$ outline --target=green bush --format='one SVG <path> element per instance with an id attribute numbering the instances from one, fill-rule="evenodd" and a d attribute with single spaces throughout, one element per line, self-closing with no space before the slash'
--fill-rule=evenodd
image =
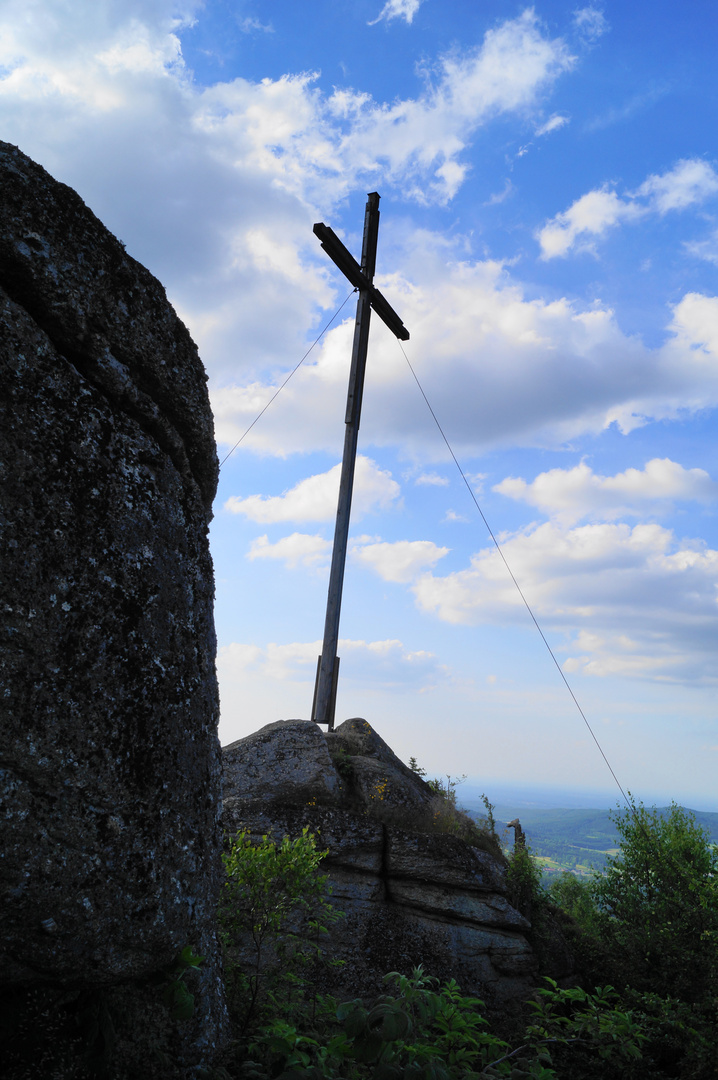
<path id="1" fill-rule="evenodd" d="M 220 935 L 224 950 L 226 990 L 236 1032 L 241 1036 L 270 1016 L 292 1010 L 305 1000 L 307 987 L 313 985 L 312 966 L 322 959 L 321 940 L 330 924 L 343 916 L 329 902 L 328 877 L 318 871 L 325 854 L 318 849 L 316 839 L 306 828 L 294 841 L 285 836 L 279 843 L 266 835 L 254 843 L 247 830 L 240 831 L 230 842 L 228 851 L 223 856 L 226 874 L 219 911 Z"/>
<path id="2" fill-rule="evenodd" d="M 503 1078 L 527 1077 L 539 1080 L 566 1078 L 613 1080 L 619 1074 L 627 1080 L 637 1080 L 642 1074 L 630 1071 L 633 1064 L 641 1062 L 641 1044 L 645 1037 L 634 1015 L 620 1006 L 615 992 L 609 987 L 589 994 L 581 990 L 562 991 L 553 983 L 539 992 L 533 1006 L 533 1016 L 521 1044 L 514 1049 L 490 1030 L 480 999 L 463 996 L 453 979 L 441 987 L 419 967 L 409 977 L 393 972 L 384 978 L 393 991 L 367 1004 L 359 999 L 338 1005 L 327 998 L 320 1022 L 310 1033 L 303 1033 L 297 1024 L 278 1019 L 266 1027 L 251 1045 L 252 1060 L 244 1064 L 243 1076 L 255 1080 L 425 1080 L 476 1080 L 480 1077 Z"/>
<path id="3" fill-rule="evenodd" d="M 614 816 L 621 839 L 620 849 L 605 871 L 585 883 L 567 874 L 551 886 L 551 898 L 573 918 L 572 944 L 583 979 L 590 984 L 608 978 L 620 989 L 623 1001 L 639 1018 L 646 1037 L 640 1080 L 675 1076 L 685 1080 L 707 1080 L 714 1075 L 718 1050 L 718 853 L 691 813 L 673 804 L 666 815 L 639 805 Z"/>
<path id="4" fill-rule="evenodd" d="M 596 906 L 595 925 L 615 959 L 622 983 L 635 989 L 673 996 L 684 1002 L 699 1002 L 718 991 L 718 852 L 691 813 L 673 804 L 665 817 L 640 805 L 613 816 L 621 838 L 619 855 L 610 859 L 606 871 L 592 879 L 591 890 Z"/>
<path id="5" fill-rule="evenodd" d="M 666 818 L 640 808 L 616 819 L 623 844 L 606 872 L 585 883 L 567 874 L 553 885 L 549 896 L 542 892 L 539 872 L 527 849 L 519 845 L 507 864 L 510 899 L 540 927 L 543 912 L 562 907 L 566 923 L 576 927 L 575 943 L 594 943 L 582 953 L 587 986 L 595 986 L 595 973 L 610 970 L 617 977 L 613 985 L 560 988 L 550 979 L 529 1004 L 532 1014 L 521 1038 L 502 1039 L 488 1021 L 481 1000 L 464 996 L 453 980 L 441 986 L 419 967 L 409 977 L 395 972 L 385 977 L 386 992 L 373 1001 L 338 1002 L 315 994 L 311 967 L 322 959 L 321 939 L 336 914 L 327 897 L 327 877 L 319 872 L 323 854 L 307 830 L 296 840 L 253 842 L 246 832 L 239 832 L 225 858 L 227 876 L 221 913 L 229 998 L 237 1034 L 231 1074 L 252 1080 L 468 1080 L 530 1077 L 534 1080 L 707 1080 L 716 1075 L 718 913 L 716 907 L 718 856 L 690 815 L 674 806 Z M 436 795 L 455 811 L 455 785 Z M 490 804 L 486 831 L 495 837 Z"/>

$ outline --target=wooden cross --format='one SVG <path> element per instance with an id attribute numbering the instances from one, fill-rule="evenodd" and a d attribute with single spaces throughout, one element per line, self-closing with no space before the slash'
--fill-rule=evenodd
<path id="1" fill-rule="evenodd" d="M 330 227 L 320 223 L 315 224 L 313 230 L 324 250 L 359 292 L 345 418 L 345 437 L 322 653 L 318 659 L 312 715 L 314 721 L 333 731 L 339 663 L 337 650 L 342 591 L 347 548 L 350 514 L 371 312 L 372 308 L 399 339 L 408 341 L 409 335 L 401 320 L 380 292 L 373 286 L 379 223 L 379 193 L 369 193 L 366 206 L 361 261 L 360 266 Z"/>

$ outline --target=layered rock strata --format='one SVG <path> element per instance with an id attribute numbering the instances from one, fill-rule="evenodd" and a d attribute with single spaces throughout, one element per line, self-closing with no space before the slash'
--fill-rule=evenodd
<path id="1" fill-rule="evenodd" d="M 347 996 L 369 996 L 381 992 L 382 976 L 393 969 L 408 973 L 419 964 L 441 980 L 455 978 L 465 993 L 479 995 L 493 1008 L 528 993 L 535 981 L 536 961 L 525 935 L 530 923 L 507 901 L 505 865 L 493 855 L 454 836 L 426 831 L 436 796 L 426 783 L 404 765 L 365 720 L 353 718 L 327 736 L 316 724 L 299 720 L 274 723 L 224 749 L 224 826 L 229 835 L 245 827 L 255 836 L 298 836 L 305 825 L 319 835 L 319 843 L 329 853 L 321 866 L 329 874 L 335 906 L 347 915 L 333 927 L 326 951 L 347 963 L 337 971 L 332 991 Z"/>

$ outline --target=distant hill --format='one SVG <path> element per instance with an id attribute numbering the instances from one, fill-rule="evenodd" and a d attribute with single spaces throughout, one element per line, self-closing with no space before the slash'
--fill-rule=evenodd
<path id="1" fill-rule="evenodd" d="M 541 860 L 548 875 L 569 870 L 581 876 L 604 868 L 608 855 L 617 853 L 619 838 L 609 810 L 601 809 L 537 809 L 507 805 L 496 805 L 493 811 L 499 833 L 506 828 L 506 823 L 518 817 L 532 853 Z M 718 845 L 718 813 L 702 811 L 691 811 L 699 825 L 706 829 L 712 842 Z M 461 804 L 478 818 L 486 815 L 482 804 L 472 799 L 463 799 Z M 508 830 L 506 838 L 507 847 L 512 844 L 513 830 Z M 664 815 L 669 813 L 668 807 L 658 809 Z"/>

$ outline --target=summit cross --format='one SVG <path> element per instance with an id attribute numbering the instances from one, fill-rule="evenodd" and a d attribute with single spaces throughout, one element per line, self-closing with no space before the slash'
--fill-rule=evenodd
<path id="1" fill-rule="evenodd" d="M 368 195 L 365 214 L 361 261 L 359 265 L 332 229 L 322 223 L 315 224 L 313 230 L 324 250 L 359 292 L 345 415 L 345 436 L 322 652 L 318 660 L 311 719 L 333 731 L 339 664 L 337 654 L 340 613 L 361 409 L 371 313 L 372 308 L 399 340 L 409 340 L 409 334 L 402 321 L 373 283 L 375 270 L 379 220 L 379 194 L 375 192 Z"/>

